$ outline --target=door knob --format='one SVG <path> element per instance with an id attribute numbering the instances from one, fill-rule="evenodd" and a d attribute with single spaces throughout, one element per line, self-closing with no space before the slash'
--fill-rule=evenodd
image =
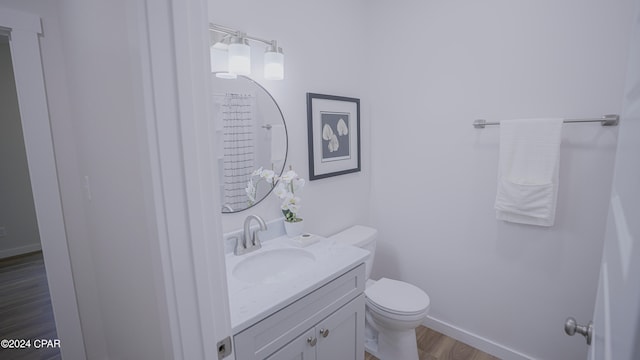
<path id="1" fill-rule="evenodd" d="M 307 338 L 307 342 L 311 347 L 315 346 L 317 342 L 317 338 L 315 337 L 309 337 Z"/>
<path id="2" fill-rule="evenodd" d="M 591 345 L 593 330 L 593 322 L 590 321 L 587 326 L 583 325 L 577 324 L 576 320 L 572 317 L 567 317 L 564 328 L 567 335 L 572 336 L 576 333 L 583 335 L 586 339 L 587 345 Z"/>
<path id="3" fill-rule="evenodd" d="M 329 329 L 322 328 L 321 330 L 320 328 L 320 333 L 325 339 L 329 334 Z"/>

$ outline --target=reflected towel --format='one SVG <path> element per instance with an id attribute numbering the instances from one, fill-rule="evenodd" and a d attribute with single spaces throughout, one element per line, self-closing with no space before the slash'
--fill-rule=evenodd
<path id="1" fill-rule="evenodd" d="M 511 222 L 543 226 L 550 226 L 554 225 L 558 188 L 558 181 L 561 135 L 563 119 L 521 119 L 504 121 L 500 122 L 500 153 L 498 183 L 495 205 L 497 219 Z"/>
<path id="2" fill-rule="evenodd" d="M 286 156 L 287 145 L 287 134 L 284 125 L 278 125 L 272 125 L 271 130 L 271 162 L 276 163 L 285 160 Z"/>

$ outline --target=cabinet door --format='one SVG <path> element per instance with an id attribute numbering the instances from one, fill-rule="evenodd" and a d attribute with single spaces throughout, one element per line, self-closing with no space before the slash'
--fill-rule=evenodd
<path id="1" fill-rule="evenodd" d="M 364 360 L 364 321 L 365 311 L 364 294 L 362 294 L 319 323 L 315 328 L 318 341 L 316 350 L 317 360 Z"/>
<path id="2" fill-rule="evenodd" d="M 316 344 L 317 340 L 315 328 L 312 328 L 293 340 L 285 346 L 268 357 L 267 360 L 316 360 Z"/>

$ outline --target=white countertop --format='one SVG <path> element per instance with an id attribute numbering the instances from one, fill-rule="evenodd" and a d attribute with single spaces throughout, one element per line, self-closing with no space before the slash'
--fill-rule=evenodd
<path id="1" fill-rule="evenodd" d="M 238 256 L 231 254 L 226 255 L 227 278 L 229 294 L 232 332 L 236 334 L 324 285 L 335 278 L 363 262 L 369 254 L 366 250 L 319 237 L 319 241 L 311 245 L 304 247 L 294 240 L 286 236 L 282 236 L 262 243 L 262 249 L 244 255 Z M 288 276 L 286 280 L 267 283 L 250 283 L 239 280 L 231 273 L 235 266 L 242 261 L 263 252 L 283 248 L 298 248 L 312 253 L 316 261 L 311 265 L 298 269 Z"/>

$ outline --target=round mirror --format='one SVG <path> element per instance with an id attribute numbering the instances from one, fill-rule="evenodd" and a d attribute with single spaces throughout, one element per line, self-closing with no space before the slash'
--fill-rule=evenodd
<path id="1" fill-rule="evenodd" d="M 263 200 L 273 190 L 275 183 L 274 175 L 281 176 L 287 158 L 288 142 L 286 125 L 280 108 L 270 93 L 255 81 L 245 76 L 238 76 L 234 79 L 216 78 L 215 73 L 211 75 L 212 81 L 213 114 L 220 145 L 218 161 L 220 187 L 223 213 L 232 213 L 248 209 Z"/>

